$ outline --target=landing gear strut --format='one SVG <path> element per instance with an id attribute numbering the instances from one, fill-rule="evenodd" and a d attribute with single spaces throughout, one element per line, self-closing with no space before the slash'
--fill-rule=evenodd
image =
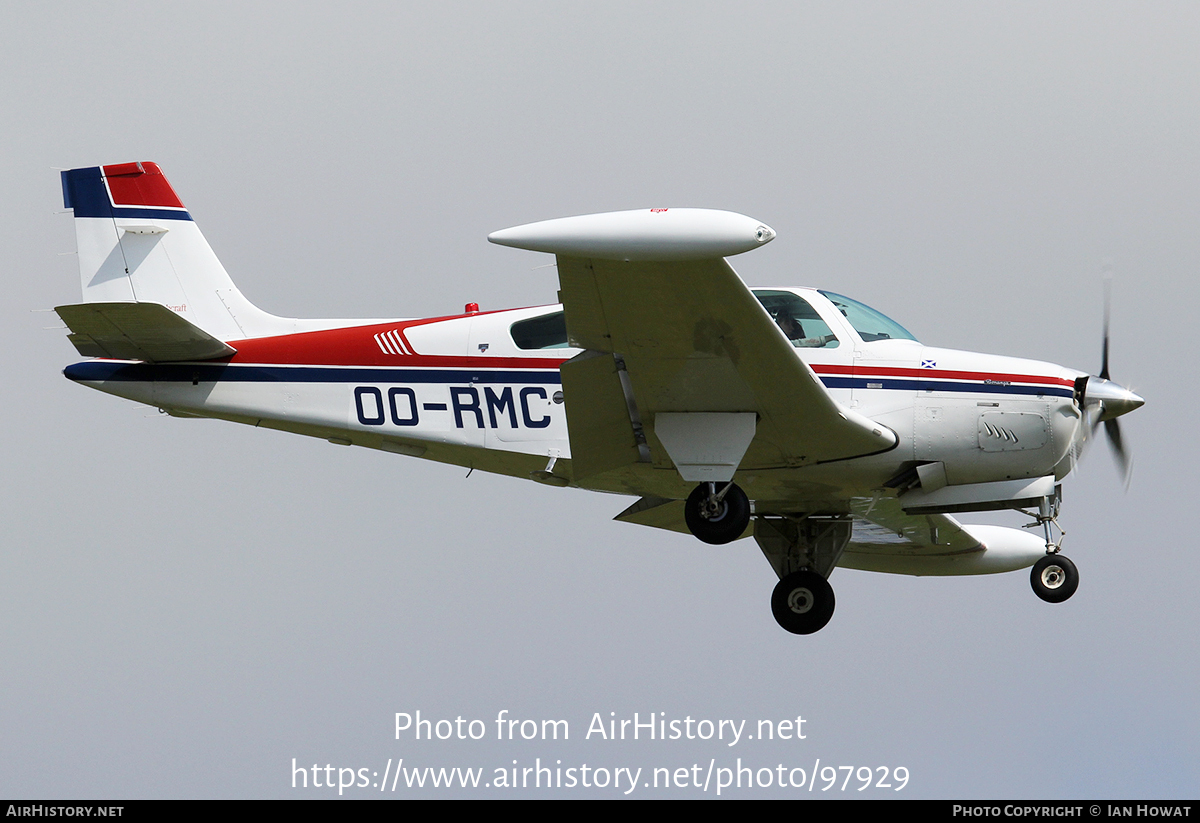
<path id="1" fill-rule="evenodd" d="M 1037 521 L 1026 528 L 1042 526 L 1045 536 L 1047 554 L 1034 564 L 1030 578 L 1034 593 L 1042 600 L 1052 603 L 1060 603 L 1070 598 L 1078 588 L 1079 576 L 1075 565 L 1059 552 L 1065 533 L 1056 521 L 1061 500 L 1060 492 L 1056 488 L 1055 495 L 1040 499 L 1038 513 L 1026 512 Z M 1058 540 L 1053 539 L 1055 530 L 1058 534 Z"/>
<path id="2" fill-rule="evenodd" d="M 698 485 L 689 496 L 685 505 L 685 521 L 692 534 L 702 541 L 714 545 L 726 544 L 741 537 L 749 523 L 751 514 L 749 501 L 744 491 L 734 483 L 723 484 L 711 482 L 706 482 Z"/>
<path id="3" fill-rule="evenodd" d="M 853 523 L 847 515 L 806 514 L 790 516 L 759 515 L 755 518 L 754 537 L 780 580 L 772 593 L 771 602 L 772 613 L 781 627 L 792 634 L 809 634 L 819 631 L 831 620 L 835 607 L 834 591 L 827 581 L 851 536 Z"/>

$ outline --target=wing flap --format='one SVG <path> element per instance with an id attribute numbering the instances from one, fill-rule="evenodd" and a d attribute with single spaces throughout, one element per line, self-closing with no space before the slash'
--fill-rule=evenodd
<path id="1" fill-rule="evenodd" d="M 640 461 L 637 437 L 614 357 L 609 353 L 589 351 L 577 356 L 560 367 L 565 407 L 570 422 L 569 431 L 573 477 L 577 480 Z"/>
<path id="2" fill-rule="evenodd" d="M 59 306 L 55 311 L 72 332 L 68 337 L 82 356 L 160 362 L 207 360 L 231 356 L 236 350 L 201 329 L 162 304 L 148 302 L 97 302 Z"/>

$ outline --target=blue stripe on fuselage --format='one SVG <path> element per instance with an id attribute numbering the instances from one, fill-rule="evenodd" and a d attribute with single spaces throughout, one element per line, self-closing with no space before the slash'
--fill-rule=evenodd
<path id="1" fill-rule="evenodd" d="M 169 364 L 131 363 L 104 361 L 85 361 L 65 368 L 64 375 L 70 379 L 82 382 L 122 381 L 127 382 L 187 382 L 344 383 L 473 383 L 497 384 L 526 383 L 558 385 L 562 381 L 558 370 L 419 369 L 405 368 L 247 365 L 234 365 L 221 363 Z M 959 381 L 912 380 L 876 377 L 821 376 L 826 388 L 895 391 L 1041 395 L 1072 397 L 1072 390 L 1066 387 Z"/>
<path id="2" fill-rule="evenodd" d="M 527 383 L 559 385 L 562 379 L 557 369 L 532 371 L 494 370 L 322 367 L 309 366 L 289 367 L 202 363 L 190 364 L 177 363 L 163 364 L 86 361 L 66 367 L 63 374 L 69 379 L 82 382 L 120 381 L 125 382 L 180 382 L 349 383 L 481 383 L 500 384 Z"/>
<path id="3" fill-rule="evenodd" d="M 1024 385 L 996 382 L 939 381 L 923 380 L 908 380 L 873 376 L 868 378 L 829 376 L 820 376 L 826 388 L 939 392 L 1039 395 L 1047 395 L 1065 397 L 1073 396 L 1073 390 L 1067 387 L 1040 385 Z"/>

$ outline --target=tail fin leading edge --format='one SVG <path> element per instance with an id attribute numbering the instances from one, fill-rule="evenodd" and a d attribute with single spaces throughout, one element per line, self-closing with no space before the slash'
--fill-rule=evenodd
<path id="1" fill-rule="evenodd" d="M 156 163 L 144 162 L 75 169 L 61 172 L 65 207 L 74 211 L 84 303 L 136 302 L 161 304 L 206 333 L 222 341 L 265 336 L 285 331 L 288 321 L 263 312 L 248 301 L 236 287 Z"/>

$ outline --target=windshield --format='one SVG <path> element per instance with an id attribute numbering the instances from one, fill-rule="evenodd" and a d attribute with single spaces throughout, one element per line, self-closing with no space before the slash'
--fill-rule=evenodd
<path id="1" fill-rule="evenodd" d="M 899 339 L 916 341 L 915 337 L 903 327 L 883 314 L 859 302 L 835 293 L 821 290 L 820 293 L 830 300 L 858 333 L 864 342 L 892 339 Z"/>

